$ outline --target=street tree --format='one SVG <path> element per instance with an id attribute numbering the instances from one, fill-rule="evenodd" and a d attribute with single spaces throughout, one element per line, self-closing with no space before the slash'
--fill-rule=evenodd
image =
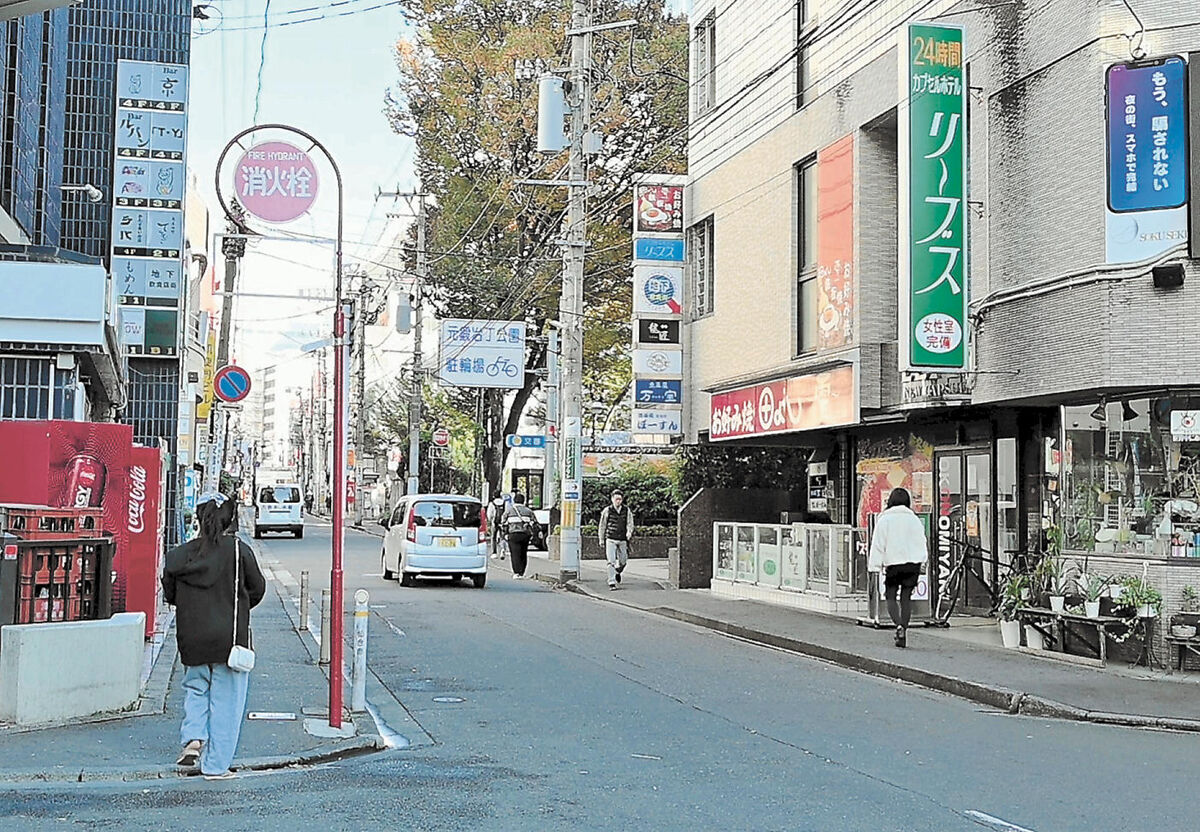
<path id="1" fill-rule="evenodd" d="M 547 155 L 536 152 L 537 83 L 516 80 L 517 61 L 553 69 L 568 63 L 570 3 L 531 0 L 406 0 L 404 6 L 416 34 L 397 43 L 398 80 L 387 96 L 387 111 L 395 131 L 414 138 L 421 186 L 434 200 L 428 237 L 430 280 L 427 297 L 441 317 L 526 320 L 531 338 L 523 386 L 513 394 L 487 393 L 483 403 L 483 467 L 492 490 L 496 490 L 508 451 L 503 442 L 541 397 L 549 322 L 556 319 L 562 272 L 560 248 L 567 198 L 566 188 L 519 185 L 517 180 L 563 178 L 567 154 Z M 603 140 L 602 151 L 590 160 L 587 265 L 585 275 L 585 397 L 614 406 L 628 391 L 632 182 L 641 173 L 680 173 L 685 167 L 687 120 L 687 25 L 667 11 L 662 0 L 600 0 L 592 6 L 594 21 L 637 19 L 636 29 L 593 35 L 593 129 Z M 465 414 L 474 414 L 478 405 L 474 390 L 450 390 L 445 394 Z"/>

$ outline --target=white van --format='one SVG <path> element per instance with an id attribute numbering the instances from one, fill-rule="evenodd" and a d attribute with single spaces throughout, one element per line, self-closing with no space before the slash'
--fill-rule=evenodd
<path id="1" fill-rule="evenodd" d="M 265 532 L 291 532 L 295 538 L 303 538 L 304 528 L 302 491 L 300 484 L 294 474 L 288 471 L 274 472 L 260 470 L 256 477 L 254 500 L 255 511 L 254 528 L 254 538 L 261 538 Z"/>
<path id="2" fill-rule="evenodd" d="M 381 569 L 384 580 L 392 580 L 399 576 L 402 585 L 411 586 L 417 576 L 439 576 L 458 580 L 468 576 L 476 588 L 484 588 L 487 575 L 487 521 L 483 505 L 478 499 L 461 495 L 443 494 L 406 495 L 382 523 L 387 529 L 381 553 Z"/>

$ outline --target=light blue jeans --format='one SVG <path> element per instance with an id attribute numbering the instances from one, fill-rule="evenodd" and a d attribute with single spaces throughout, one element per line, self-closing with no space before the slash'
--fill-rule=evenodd
<path id="1" fill-rule="evenodd" d="M 620 541 L 608 539 L 606 543 L 606 557 L 608 568 L 608 584 L 612 586 L 616 585 L 618 570 L 623 570 L 627 563 L 628 555 L 628 541 Z"/>
<path id="2" fill-rule="evenodd" d="M 183 679 L 184 701 L 184 716 L 181 728 L 181 746 L 193 740 L 201 740 L 204 744 L 200 760 L 201 774 L 221 774 L 227 771 L 235 756 L 245 711 L 250 674 L 233 670 L 221 663 L 195 666 L 186 666 Z"/>

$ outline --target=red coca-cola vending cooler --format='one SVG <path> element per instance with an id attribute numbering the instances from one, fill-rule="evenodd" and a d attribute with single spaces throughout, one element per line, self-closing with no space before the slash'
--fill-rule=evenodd
<path id="1" fill-rule="evenodd" d="M 128 480 L 129 484 L 126 520 L 128 536 L 128 549 L 123 564 L 125 584 L 125 610 L 146 612 L 146 637 L 153 634 L 162 602 L 160 577 L 164 555 L 164 526 L 162 512 L 165 501 L 165 482 L 163 457 L 160 449 L 135 446 L 131 450 Z"/>
<path id="2" fill-rule="evenodd" d="M 120 424 L 61 421 L 0 421 L 0 502 L 55 506 L 99 506 L 102 511 L 102 530 L 113 535 L 116 545 L 114 560 L 113 611 L 146 611 L 149 619 L 153 612 L 143 606 L 129 606 L 127 596 L 130 571 L 129 471 L 133 449 L 132 427 Z"/>

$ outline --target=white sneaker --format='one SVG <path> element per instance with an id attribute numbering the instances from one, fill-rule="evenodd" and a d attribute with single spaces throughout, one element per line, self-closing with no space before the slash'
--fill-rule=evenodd
<path id="1" fill-rule="evenodd" d="M 490 555 L 490 559 L 494 560 L 498 560 L 499 559 L 499 555 L 494 553 Z"/>
<path id="2" fill-rule="evenodd" d="M 514 580 L 522 580 L 525 576 L 514 573 L 512 576 Z"/>

